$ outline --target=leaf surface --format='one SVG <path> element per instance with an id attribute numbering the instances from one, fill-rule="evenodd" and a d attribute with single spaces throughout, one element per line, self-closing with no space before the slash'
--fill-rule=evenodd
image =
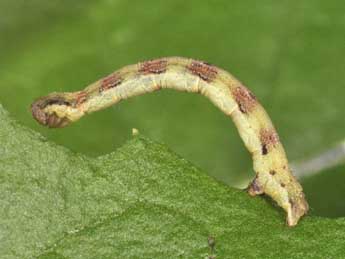
<path id="1" fill-rule="evenodd" d="M 283 212 L 268 200 L 261 197 L 251 198 L 244 191 L 230 188 L 218 182 L 164 146 L 141 136 L 135 137 L 113 153 L 96 158 L 92 158 L 71 152 L 67 149 L 49 142 L 40 135 L 14 122 L 0 105 L 0 239 L 0 258 L 15 258 L 200 258 L 215 255 L 219 258 L 341 258 L 345 253 L 345 218 L 331 219 L 307 216 L 294 228 L 289 228 L 285 225 Z M 216 241 L 214 252 L 210 250 L 207 240 L 211 235 Z"/>

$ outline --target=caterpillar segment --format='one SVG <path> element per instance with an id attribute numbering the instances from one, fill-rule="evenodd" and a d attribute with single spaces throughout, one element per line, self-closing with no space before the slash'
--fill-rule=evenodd
<path id="1" fill-rule="evenodd" d="M 202 61 L 178 57 L 168 57 L 142 62 L 124 67 L 88 86 L 82 91 L 67 93 L 52 93 L 35 101 L 31 106 L 33 116 L 40 124 L 52 128 L 62 128 L 78 120 L 86 114 L 100 110 L 115 104 L 122 100 L 158 90 L 167 88 L 185 92 L 200 93 L 206 97 L 224 113 L 232 118 L 245 145 L 253 157 L 253 166 L 256 176 L 247 189 L 249 194 L 253 196 L 263 194 L 270 196 L 281 207 L 287 212 L 286 223 L 290 226 L 295 226 L 299 220 L 308 210 L 308 205 L 301 186 L 290 171 L 286 155 L 277 133 L 269 117 L 252 92 L 233 76 L 227 72 L 215 66 Z"/>

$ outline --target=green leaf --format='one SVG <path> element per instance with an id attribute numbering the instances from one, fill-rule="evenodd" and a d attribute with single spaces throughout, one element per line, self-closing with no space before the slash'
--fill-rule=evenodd
<path id="1" fill-rule="evenodd" d="M 343 217 L 345 214 L 344 198 L 345 182 L 345 165 L 344 164 L 319 172 L 312 176 L 305 178 L 302 182 L 305 194 L 308 199 L 309 205 L 311 205 L 312 210 L 316 212 L 319 216 L 336 217 Z M 333 207 L 330 210 L 330 204 Z"/>
<path id="2" fill-rule="evenodd" d="M 284 214 L 279 208 L 263 197 L 251 198 L 243 191 L 230 188 L 216 181 L 184 159 L 176 155 L 165 146 L 141 136 L 134 137 L 114 153 L 96 158 L 92 158 L 75 153 L 49 142 L 38 134 L 19 125 L 11 119 L 0 105 L 0 258 L 7 258 L 200 258 L 215 255 L 219 258 L 341 258 L 345 253 L 345 219 L 331 219 L 307 216 L 294 228 L 288 228 L 284 223 Z M 215 238 L 215 249 L 211 250 L 207 241 L 210 236 Z"/>

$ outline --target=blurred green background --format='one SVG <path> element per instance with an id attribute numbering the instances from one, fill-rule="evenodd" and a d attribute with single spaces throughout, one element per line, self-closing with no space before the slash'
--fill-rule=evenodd
<path id="1" fill-rule="evenodd" d="M 147 1 L 103 0 L 99 1 L 35 0 L 0 0 L 0 101 L 13 116 L 23 124 L 41 133 L 49 139 L 75 151 L 94 156 L 111 152 L 124 143 L 130 136 L 132 127 L 138 128 L 144 135 L 168 145 L 176 152 L 200 167 L 216 178 L 233 186 L 244 186 L 253 175 L 251 159 L 244 147 L 232 122 L 203 97 L 195 95 L 167 90 L 132 99 L 104 111 L 90 115 L 72 126 L 62 130 L 50 130 L 39 126 L 31 117 L 29 106 L 34 99 L 53 91 L 75 91 L 125 65 L 148 59 L 165 56 L 185 56 L 208 61 L 231 72 L 254 92 L 267 110 L 276 126 L 291 161 L 301 160 L 330 147 L 345 137 L 345 72 L 345 5 L 343 1 L 273 1 L 226 0 L 218 1 Z M 303 184 L 314 214 L 334 217 L 345 216 L 345 168 L 341 166 L 309 179 L 304 179 Z"/>

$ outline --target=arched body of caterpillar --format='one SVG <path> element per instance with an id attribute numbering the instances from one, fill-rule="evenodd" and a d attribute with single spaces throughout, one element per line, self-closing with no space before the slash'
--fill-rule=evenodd
<path id="1" fill-rule="evenodd" d="M 278 203 L 287 213 L 287 225 L 292 226 L 297 224 L 299 219 L 308 212 L 308 205 L 305 199 L 302 188 L 290 171 L 284 149 L 279 140 L 278 135 L 269 117 L 254 95 L 240 82 L 226 71 L 204 62 L 180 57 L 170 57 L 147 61 L 124 67 L 88 86 L 82 91 L 67 93 L 52 93 L 35 101 L 32 105 L 32 114 L 39 123 L 49 127 L 63 127 L 89 113 L 103 109 L 128 98 L 166 88 L 195 93 L 199 93 L 207 97 L 223 112 L 228 116 L 232 118 L 246 147 L 252 155 L 256 176 L 248 188 L 248 193 L 252 196 L 265 193 Z"/>

